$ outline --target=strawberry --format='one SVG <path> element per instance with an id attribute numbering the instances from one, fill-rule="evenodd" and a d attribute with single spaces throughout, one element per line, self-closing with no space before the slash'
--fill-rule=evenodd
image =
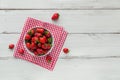
<path id="1" fill-rule="evenodd" d="M 48 50 L 51 49 L 51 44 L 47 44 L 47 48 Z"/>
<path id="2" fill-rule="evenodd" d="M 37 28 L 36 31 L 37 32 L 42 34 L 43 32 L 44 34 L 44 29 L 42 28 Z"/>
<path id="3" fill-rule="evenodd" d="M 69 51 L 69 49 L 68 48 L 64 48 L 63 51 L 66 55 Z"/>
<path id="4" fill-rule="evenodd" d="M 47 44 L 42 44 L 42 48 L 44 49 L 47 49 Z"/>
<path id="5" fill-rule="evenodd" d="M 44 53 L 42 49 L 37 49 L 38 56 L 39 55 L 43 55 Z"/>
<path id="6" fill-rule="evenodd" d="M 36 32 L 33 30 L 34 29 L 28 31 L 29 36 L 30 35 L 32 35 Z"/>
<path id="7" fill-rule="evenodd" d="M 57 20 L 59 17 L 59 13 L 54 13 L 51 18 L 53 20 Z"/>
<path id="8" fill-rule="evenodd" d="M 14 44 L 9 44 L 9 49 L 13 49 L 14 48 Z"/>
<path id="9" fill-rule="evenodd" d="M 30 40 L 31 36 L 28 34 L 26 34 L 25 39 L 26 40 Z"/>
<path id="10" fill-rule="evenodd" d="M 45 31 L 45 35 L 46 37 L 50 37 L 51 35 L 49 31 Z"/>
<path id="11" fill-rule="evenodd" d="M 38 37 L 32 37 L 32 42 L 37 43 L 39 42 Z"/>
<path id="12" fill-rule="evenodd" d="M 27 41 L 26 46 L 29 50 L 31 46 L 29 45 L 32 45 L 28 42 Z"/>
<path id="13" fill-rule="evenodd" d="M 35 50 L 34 55 L 38 55 L 37 50 L 36 52 Z"/>
<path id="14" fill-rule="evenodd" d="M 41 43 L 37 43 L 39 44 L 36 46 L 41 47 Z"/>
<path id="15" fill-rule="evenodd" d="M 31 52 L 34 52 L 36 50 L 34 49 L 30 49 Z"/>
<path id="16" fill-rule="evenodd" d="M 43 35 L 40 33 L 35 33 L 36 38 L 37 37 L 41 37 Z"/>
<path id="17" fill-rule="evenodd" d="M 30 47 L 32 48 L 30 49 L 34 49 L 33 50 L 37 48 L 37 45 L 36 47 L 35 43 L 32 42 Z"/>
<path id="18" fill-rule="evenodd" d="M 24 50 L 22 49 L 20 49 L 19 48 L 18 53 L 23 54 L 24 54 Z"/>
<path id="19" fill-rule="evenodd" d="M 43 52 L 45 55 L 48 51 L 49 50 L 43 50 Z"/>
<path id="20" fill-rule="evenodd" d="M 42 45 L 43 50 L 44 49 L 48 49 L 48 51 L 51 47 L 51 44 L 45 44 L 47 43 L 43 44 Z"/>
<path id="21" fill-rule="evenodd" d="M 39 40 L 41 43 L 45 43 L 46 41 L 46 37 L 44 36 L 42 37 L 40 37 Z"/>
<path id="22" fill-rule="evenodd" d="M 49 55 L 46 56 L 46 60 L 49 64 L 50 63 L 52 59 L 53 58 Z"/>

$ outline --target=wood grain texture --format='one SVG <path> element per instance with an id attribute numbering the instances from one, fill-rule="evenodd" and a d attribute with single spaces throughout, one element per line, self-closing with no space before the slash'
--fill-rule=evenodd
<path id="1" fill-rule="evenodd" d="M 20 33 L 22 29 L 24 23 L 27 17 L 31 17 L 42 20 L 43 21 L 49 22 L 54 24 L 62 26 L 70 33 L 120 33 L 120 10 L 114 10 L 116 11 L 110 10 L 2 10 L 4 11 L 0 11 L 0 33 L 7 32 L 16 32 Z M 58 21 L 56 22 L 52 21 L 51 18 L 51 17 L 54 12 L 58 12 L 60 13 L 60 17 Z"/>
<path id="2" fill-rule="evenodd" d="M 120 67 L 119 69 L 120 63 L 120 59 L 101 59 L 85 60 L 77 59 L 67 60 L 59 59 L 55 68 L 53 72 L 49 71 L 31 63 L 29 63 L 26 61 L 25 61 L 18 59 L 11 59 L 7 60 L 1 60 L 0 63 L 1 67 L 0 68 L 0 79 L 3 80 L 9 80 L 7 79 L 14 80 L 38 80 L 42 79 L 47 80 L 58 80 L 56 79 L 65 80 L 75 80 L 73 79 L 82 80 L 119 80 L 120 78 L 119 73 L 120 75 Z"/>
<path id="3" fill-rule="evenodd" d="M 118 56 L 119 58 L 120 54 L 120 34 L 98 34 L 94 35 L 90 34 L 69 34 L 64 45 L 64 47 L 68 47 L 70 49 L 70 53 L 67 55 L 65 55 L 62 51 L 60 57 L 64 59 L 75 59 L 80 58 L 80 59 L 84 58 L 82 59 L 91 58 L 110 58 L 114 57 L 113 58 Z M 3 46 L 0 46 L 0 57 L 9 57 L 13 56 L 13 51 L 8 49 L 8 45 L 11 43 L 16 43 L 19 37 L 19 34 L 0 34 L 0 44 Z"/>
<path id="4" fill-rule="evenodd" d="M 3 9 L 90 9 L 88 10 L 93 9 L 119 9 L 120 7 L 119 2 L 120 4 L 120 1 L 118 0 L 73 0 L 75 1 L 71 0 L 49 0 L 51 1 L 47 0 L 23 0 L 19 1 L 15 0 L 0 0 L 0 8 Z"/>
<path id="5" fill-rule="evenodd" d="M 21 1 L 13 0 L 0 0 L 0 80 L 55 80 L 76 80 L 74 79 L 81 80 L 120 80 L 120 46 L 120 0 L 19 0 Z M 38 66 L 23 60 L 19 59 L 15 59 L 13 56 L 13 50 L 9 50 L 8 47 L 9 44 L 12 43 L 16 44 L 25 21 L 27 17 L 31 17 L 52 23 L 58 25 L 62 26 L 69 32 L 68 36 L 64 45 L 64 47 L 68 47 L 70 49 L 70 53 L 66 56 L 61 50 L 61 53 L 55 68 L 53 72 L 49 71 Z M 60 16 L 59 20 L 55 22 L 51 20 L 51 17 L 54 12 L 59 12 Z"/>

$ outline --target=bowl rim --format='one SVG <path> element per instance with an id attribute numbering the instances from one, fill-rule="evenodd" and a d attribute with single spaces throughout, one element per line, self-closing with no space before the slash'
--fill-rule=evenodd
<path id="1" fill-rule="evenodd" d="M 50 32 L 51 31 L 43 27 L 39 26 L 34 26 L 36 27 L 33 27 L 27 30 L 24 35 L 23 40 L 23 45 L 26 51 L 33 56 L 42 57 L 46 56 L 46 55 L 50 54 L 50 53 L 52 50 L 54 46 L 54 37 L 52 33 Z M 28 49 L 26 46 L 25 41 L 25 37 L 29 30 L 33 29 L 34 28 L 42 28 L 48 31 L 49 31 L 52 36 L 52 46 L 50 50 L 45 54 L 40 56 L 34 55 L 34 53 L 33 53 L 29 50 Z"/>

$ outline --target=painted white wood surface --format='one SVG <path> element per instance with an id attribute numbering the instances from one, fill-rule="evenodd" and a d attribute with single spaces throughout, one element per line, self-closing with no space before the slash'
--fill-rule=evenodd
<path id="1" fill-rule="evenodd" d="M 23 0 L 19 1 L 15 0 L 0 0 L 0 55 L 0 80 L 55 80 L 72 80 L 76 79 L 81 80 L 120 80 L 120 25 L 120 1 L 118 0 Z M 13 51 L 8 49 L 8 44 L 11 43 L 16 43 L 18 39 L 24 23 L 27 17 L 31 17 L 52 23 L 62 26 L 69 32 L 69 34 L 66 40 L 64 47 L 68 47 L 70 50 L 70 54 L 66 55 L 61 52 L 61 54 L 55 68 L 53 72 L 51 72 L 38 66 L 23 60 L 19 59 L 15 59 L 12 55 L 13 55 Z M 58 12 L 60 13 L 60 17 L 58 21 L 57 22 L 51 21 L 51 17 L 54 12 Z"/>
<path id="2" fill-rule="evenodd" d="M 118 56 L 119 58 L 120 54 L 120 34 L 94 34 L 96 35 L 88 34 L 69 34 L 64 45 L 64 47 L 68 47 L 70 50 L 70 54 L 68 55 L 64 55 L 62 51 L 61 54 L 61 58 L 87 58 L 91 57 L 89 58 L 96 57 L 111 57 Z M 19 37 L 19 34 L 0 34 L 0 44 L 3 46 L 0 46 L 0 57 L 9 57 L 13 56 L 13 51 L 8 49 L 9 42 L 10 43 L 15 43 L 15 45 Z"/>
<path id="3" fill-rule="evenodd" d="M 120 63 L 120 59 L 66 59 L 59 59 L 56 66 L 55 70 L 52 72 L 42 68 L 36 65 L 34 65 L 25 61 L 17 59 L 17 60 L 12 58 L 8 60 L 0 60 L 0 78 L 2 80 L 49 80 L 58 80 L 56 79 L 65 80 L 75 80 L 75 79 L 79 80 L 83 79 L 81 80 L 119 80 L 120 78 L 120 68 L 119 70 Z"/>
<path id="4" fill-rule="evenodd" d="M 119 33 L 120 31 L 120 10 L 88 10 L 7 10 L 3 10 L 1 11 L 0 12 L 0 33 L 3 32 L 18 32 L 20 33 L 24 23 L 27 17 L 31 17 L 52 23 L 62 26 L 70 33 Z M 51 21 L 51 17 L 54 12 L 59 12 L 60 14 L 60 18 L 57 22 Z"/>
<path id="5" fill-rule="evenodd" d="M 0 5 L 1 9 L 107 9 L 120 8 L 120 1 L 118 0 L 23 0 L 19 1 L 15 0 L 0 0 Z"/>

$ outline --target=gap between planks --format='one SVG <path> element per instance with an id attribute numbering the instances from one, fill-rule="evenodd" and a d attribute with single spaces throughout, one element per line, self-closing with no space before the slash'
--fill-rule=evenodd
<path id="1" fill-rule="evenodd" d="M 87 33 L 67 33 L 70 34 L 89 34 L 87 35 L 92 34 L 120 34 L 120 32 L 103 32 L 99 33 L 101 32 L 91 33 L 87 32 L 89 33 L 85 32 Z M 20 34 L 20 32 L 8 32 L 4 31 L 0 33 L 1 34 Z"/>
<path id="2" fill-rule="evenodd" d="M 120 59 L 120 56 L 110 56 L 98 57 L 92 57 L 80 56 L 66 56 L 68 55 L 60 57 L 58 58 L 61 59 L 71 59 L 69 60 L 74 59 L 84 59 L 82 60 L 86 59 L 84 60 L 97 59 Z M 0 57 L 0 60 L 5 60 L 14 59 L 18 59 L 20 58 L 15 58 L 12 56 L 7 56 L 5 57 Z"/>
<path id="3" fill-rule="evenodd" d="M 0 8 L 0 10 L 120 10 L 120 8 L 28 8 L 30 9 L 26 8 Z"/>

